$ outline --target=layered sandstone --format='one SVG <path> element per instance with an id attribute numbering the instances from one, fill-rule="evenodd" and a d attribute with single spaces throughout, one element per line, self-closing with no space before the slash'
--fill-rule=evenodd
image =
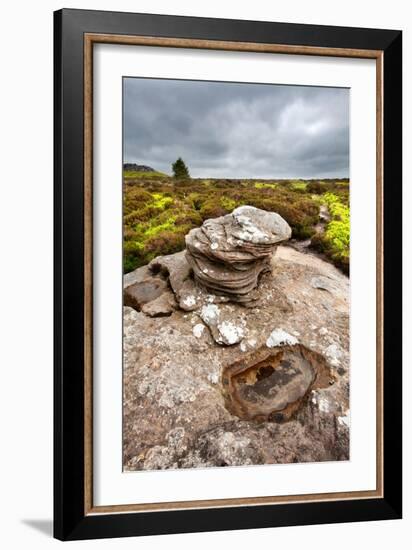
<path id="1" fill-rule="evenodd" d="M 192 229 L 186 237 L 186 259 L 193 272 L 195 280 L 200 287 L 211 293 L 226 297 L 231 301 L 249 305 L 258 299 L 257 290 L 260 277 L 264 272 L 270 271 L 270 259 L 279 243 L 290 238 L 291 234 L 291 229 L 285 220 L 278 214 L 262 210 L 249 206 L 243 206 L 236 209 L 230 214 L 214 219 L 206 220 L 200 228 Z"/>

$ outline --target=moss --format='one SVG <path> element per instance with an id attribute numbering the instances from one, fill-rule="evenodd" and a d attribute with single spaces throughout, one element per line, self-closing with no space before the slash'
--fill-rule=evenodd
<path id="1" fill-rule="evenodd" d="M 291 189 L 292 189 L 295 191 L 306 191 L 307 187 L 308 184 L 306 182 L 302 181 L 292 181 L 290 184 Z"/>
<path id="2" fill-rule="evenodd" d="M 148 238 L 149 238 L 161 232 L 166 230 L 170 230 L 173 227 L 175 219 L 171 217 L 171 219 L 159 225 L 152 225 L 147 228 L 144 232 L 144 236 Z"/>
<path id="3" fill-rule="evenodd" d="M 237 206 L 237 201 L 227 196 L 222 196 L 220 199 L 220 203 L 221 205 L 228 213 L 234 210 Z"/>
<path id="4" fill-rule="evenodd" d="M 327 225 L 323 235 L 318 235 L 312 239 L 311 246 L 324 253 L 339 267 L 347 272 L 349 271 L 350 249 L 350 214 L 349 205 L 345 204 L 346 196 L 340 196 L 336 194 L 327 192 L 323 195 L 321 201 L 327 206 L 332 219 Z"/>
<path id="5" fill-rule="evenodd" d="M 164 209 L 174 203 L 172 197 L 168 196 L 163 193 L 152 193 L 153 200 L 153 204 L 154 208 L 160 209 Z"/>

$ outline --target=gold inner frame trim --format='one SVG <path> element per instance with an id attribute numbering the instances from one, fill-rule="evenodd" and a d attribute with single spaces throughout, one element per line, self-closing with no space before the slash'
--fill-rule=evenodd
<path id="1" fill-rule="evenodd" d="M 86 33 L 84 37 L 84 267 L 84 406 L 84 511 L 86 515 L 210 508 L 327 501 L 383 498 L 383 296 L 383 124 L 383 51 L 342 48 L 326 48 L 320 47 L 206 40 L 125 35 Z M 249 497 L 135 504 L 94 506 L 93 501 L 93 284 L 93 45 L 96 43 L 116 44 L 214 50 L 340 57 L 367 58 L 376 60 L 376 233 L 377 249 L 376 268 L 376 323 L 377 329 L 376 338 L 376 490 L 259 497 Z"/>

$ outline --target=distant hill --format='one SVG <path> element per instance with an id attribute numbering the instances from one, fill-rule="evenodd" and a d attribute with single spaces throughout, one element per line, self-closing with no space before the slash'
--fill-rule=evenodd
<path id="1" fill-rule="evenodd" d="M 126 171 L 146 172 L 154 172 L 156 171 L 152 168 L 148 166 L 144 165 L 140 165 L 133 163 L 124 163 L 123 168 Z"/>

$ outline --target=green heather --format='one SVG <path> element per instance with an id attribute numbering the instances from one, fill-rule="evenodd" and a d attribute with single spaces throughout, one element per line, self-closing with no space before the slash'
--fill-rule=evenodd
<path id="1" fill-rule="evenodd" d="M 254 186 L 255 186 L 256 189 L 262 189 L 269 188 L 274 189 L 278 188 L 279 185 L 276 183 L 257 182 L 256 182 Z"/>
<path id="2" fill-rule="evenodd" d="M 290 184 L 292 189 L 296 191 L 306 191 L 307 187 L 307 183 L 303 181 L 292 181 Z"/>
<path id="3" fill-rule="evenodd" d="M 248 204 L 262 209 L 279 213 L 292 226 L 292 237 L 298 239 L 312 238 L 314 248 L 325 253 L 336 265 L 347 270 L 349 263 L 349 207 L 348 203 L 349 181 L 337 180 L 308 181 L 298 180 L 266 180 L 195 179 L 171 177 L 157 172 L 124 172 L 124 271 L 128 272 L 151 261 L 156 256 L 169 254 L 185 249 L 185 236 L 191 229 L 200 226 L 204 220 L 227 214 L 240 205 Z M 321 204 L 327 205 L 332 218 L 321 235 L 316 234 Z"/>
<path id="4" fill-rule="evenodd" d="M 341 185 L 335 193 L 327 192 L 319 197 L 319 201 L 327 207 L 331 218 L 327 224 L 324 233 L 316 236 L 312 239 L 312 247 L 325 254 L 339 267 L 348 273 L 349 269 L 350 249 L 350 216 L 349 201 L 347 189 L 343 189 Z"/>
<path id="5" fill-rule="evenodd" d="M 163 210 L 165 208 L 173 203 L 173 198 L 162 193 L 152 193 L 152 196 L 154 200 L 153 204 L 155 208 Z"/>

